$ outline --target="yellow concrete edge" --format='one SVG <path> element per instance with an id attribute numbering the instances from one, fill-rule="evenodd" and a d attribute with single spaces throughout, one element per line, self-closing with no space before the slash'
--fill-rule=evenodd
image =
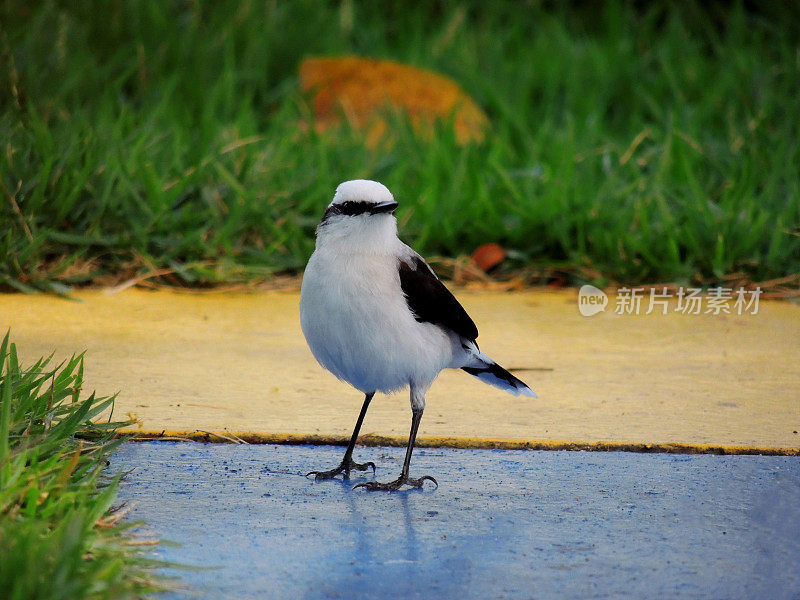
<path id="1" fill-rule="evenodd" d="M 508 449 L 594 451 L 622 451 L 646 453 L 745 455 L 800 456 L 800 448 L 744 446 L 678 443 L 632 443 L 608 441 L 588 442 L 575 441 L 492 439 L 464 437 L 422 437 L 417 440 L 416 447 L 437 447 L 471 449 Z M 190 431 L 169 430 L 151 431 L 125 429 L 119 433 L 135 441 L 168 440 L 179 440 L 228 443 L 274 444 L 347 445 L 350 436 L 277 433 Z M 364 446 L 389 446 L 404 447 L 408 438 L 399 436 L 380 436 L 371 434 L 359 437 L 358 444 Z"/>

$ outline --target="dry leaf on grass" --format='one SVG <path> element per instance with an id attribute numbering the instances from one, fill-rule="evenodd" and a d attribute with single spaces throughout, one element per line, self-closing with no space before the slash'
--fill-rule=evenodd
<path id="1" fill-rule="evenodd" d="M 388 125 L 381 112 L 387 108 L 406 112 L 418 134 L 429 132 L 435 120 L 453 118 L 456 137 L 459 144 L 483 140 L 488 120 L 478 105 L 451 80 L 433 72 L 390 61 L 353 57 L 337 58 L 310 58 L 303 61 L 299 68 L 301 90 L 311 96 L 317 130 L 324 131 L 340 124 L 343 114 L 353 127 L 366 131 L 368 144 L 373 147 L 386 137 Z"/>

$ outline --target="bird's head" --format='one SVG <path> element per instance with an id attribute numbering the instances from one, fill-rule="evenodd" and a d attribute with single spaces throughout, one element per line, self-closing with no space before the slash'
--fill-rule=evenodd
<path id="1" fill-rule="evenodd" d="M 354 180 L 341 183 L 337 188 L 332 201 L 326 209 L 317 229 L 318 240 L 347 238 L 350 244 L 370 245 L 396 238 L 397 228 L 394 212 L 398 205 L 390 191 L 381 183 L 369 180 Z"/>

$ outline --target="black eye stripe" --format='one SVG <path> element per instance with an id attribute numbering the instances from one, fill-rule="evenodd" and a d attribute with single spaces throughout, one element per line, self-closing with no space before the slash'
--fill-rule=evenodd
<path id="1" fill-rule="evenodd" d="M 369 211 L 376 204 L 363 201 L 347 201 L 341 203 L 329 206 L 324 213 L 322 220 L 323 223 L 332 216 L 338 214 L 352 216 L 362 214 Z"/>
<path id="2" fill-rule="evenodd" d="M 346 201 L 335 206 L 340 214 L 347 215 L 357 215 L 366 212 L 376 205 L 373 203 L 361 201 Z"/>

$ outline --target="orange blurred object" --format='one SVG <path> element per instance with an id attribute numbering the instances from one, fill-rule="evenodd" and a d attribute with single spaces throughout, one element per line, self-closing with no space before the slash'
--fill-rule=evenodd
<path id="1" fill-rule="evenodd" d="M 453 118 L 456 137 L 459 144 L 484 140 L 488 119 L 476 103 L 451 80 L 441 75 L 391 61 L 352 57 L 336 58 L 310 58 L 303 61 L 299 69 L 301 90 L 312 97 L 316 130 L 323 131 L 340 124 L 343 114 L 353 127 L 366 131 L 368 144 L 374 147 L 387 134 L 387 122 L 380 112 L 388 108 L 402 111 L 408 114 L 416 132 L 423 135 L 430 132 L 435 119 Z"/>
<path id="2" fill-rule="evenodd" d="M 505 259 L 506 253 L 504 249 L 499 245 L 495 243 L 489 243 L 479 247 L 473 252 L 472 259 L 483 271 L 487 272 Z"/>

